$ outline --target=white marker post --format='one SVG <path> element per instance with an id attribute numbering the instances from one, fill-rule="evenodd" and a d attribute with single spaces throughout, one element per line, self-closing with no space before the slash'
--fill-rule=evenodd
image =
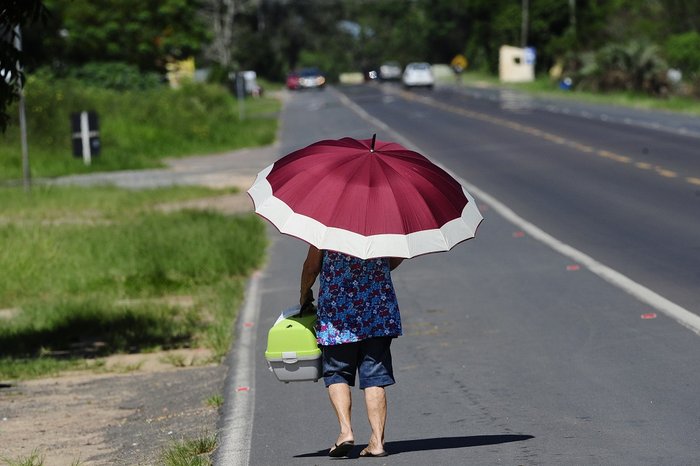
<path id="1" fill-rule="evenodd" d="M 84 111 L 80 115 L 80 123 L 83 159 L 86 166 L 91 165 L 91 158 L 90 135 L 88 115 L 88 112 Z"/>
<path id="2" fill-rule="evenodd" d="M 92 157 L 99 154 L 99 142 L 96 138 L 100 135 L 97 126 L 97 119 L 96 114 L 93 118 L 93 128 L 91 128 L 91 124 L 90 112 L 83 111 L 78 114 L 73 114 L 73 145 L 74 155 L 78 157 L 82 156 L 84 162 L 87 166 L 91 165 Z M 93 146 L 92 138 L 95 138 L 95 146 Z"/>

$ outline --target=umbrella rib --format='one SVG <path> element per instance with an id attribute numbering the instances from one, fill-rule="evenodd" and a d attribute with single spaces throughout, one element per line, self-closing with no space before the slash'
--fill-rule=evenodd
<path id="1" fill-rule="evenodd" d="M 404 176 L 390 164 L 380 160 L 381 172 L 385 178 L 390 189 L 394 195 L 392 196 L 398 212 L 400 210 L 397 201 L 397 191 L 386 172 L 390 171 L 397 176 L 394 177 L 409 186 L 410 186 L 420 194 L 418 197 L 422 203 L 422 207 L 432 214 L 432 210 L 419 190 L 412 183 L 404 182 Z M 409 229 L 404 218 L 402 218 L 404 233 Z"/>
<path id="2" fill-rule="evenodd" d="M 353 179 L 362 168 L 364 164 L 358 162 L 358 158 L 352 158 L 348 157 L 347 160 L 343 160 L 340 164 L 334 166 L 334 170 L 339 170 L 340 168 L 353 163 L 356 163 L 357 165 L 354 169 L 349 175 L 343 187 L 343 192 L 347 191 L 347 184 L 349 184 L 349 181 Z M 337 207 L 343 200 L 343 194 L 332 199 L 333 205 L 332 211 L 337 211 Z M 303 198 L 306 199 L 315 194 L 314 187 L 311 187 Z M 329 203 L 330 199 L 326 198 L 322 201 Z M 325 225 L 328 226 L 333 226 L 331 225 Z"/>
<path id="3" fill-rule="evenodd" d="M 440 197 L 450 205 L 455 208 L 459 207 L 461 203 L 461 199 L 450 196 L 443 190 L 434 190 Z M 440 180 L 446 183 L 451 183 L 453 180 L 452 176 L 448 178 L 444 176 L 442 172 L 437 172 L 440 176 L 439 175 Z M 416 174 L 425 180 L 429 184 L 434 185 L 434 183 L 422 172 L 417 172 Z M 459 188 L 459 193 L 462 194 L 461 185 L 457 184 L 457 188 Z M 422 195 L 424 193 L 418 188 L 417 188 Z"/>
<path id="4" fill-rule="evenodd" d="M 350 158 L 344 159 L 338 159 L 336 163 L 332 167 L 332 171 L 339 170 L 346 165 L 347 165 L 357 161 L 351 158 Z M 319 185 L 317 183 L 310 187 L 307 187 L 302 198 L 300 198 L 304 201 L 315 195 L 314 188 Z M 300 172 L 286 182 L 290 183 L 294 179 L 300 176 L 308 176 L 309 173 Z M 319 170 L 322 172 L 327 170 Z M 356 172 L 359 168 L 355 170 Z"/>

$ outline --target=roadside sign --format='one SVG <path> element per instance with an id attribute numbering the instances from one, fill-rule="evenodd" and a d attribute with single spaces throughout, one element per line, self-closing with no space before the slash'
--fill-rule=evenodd
<path id="1" fill-rule="evenodd" d="M 457 72 L 460 72 L 464 70 L 468 67 L 468 61 L 464 55 L 460 54 L 457 54 L 452 60 L 450 64 L 453 69 Z"/>
<path id="2" fill-rule="evenodd" d="M 526 47 L 524 50 L 524 58 L 525 64 L 532 65 L 534 65 L 536 60 L 536 49 L 533 47 Z"/>

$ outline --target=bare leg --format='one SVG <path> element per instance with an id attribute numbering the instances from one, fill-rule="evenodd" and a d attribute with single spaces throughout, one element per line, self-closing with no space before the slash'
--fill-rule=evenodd
<path id="1" fill-rule="evenodd" d="M 340 433 L 335 444 L 339 446 L 342 442 L 349 441 L 354 441 L 354 436 L 351 424 L 351 410 L 352 404 L 350 386 L 344 383 L 335 383 L 328 386 L 329 397 L 338 419 L 340 427 Z"/>
<path id="2" fill-rule="evenodd" d="M 365 399 L 369 421 L 372 431 L 371 436 L 365 451 L 376 455 L 384 452 L 384 433 L 387 415 L 387 405 L 385 391 L 384 387 L 369 387 L 364 390 L 365 394 Z"/>

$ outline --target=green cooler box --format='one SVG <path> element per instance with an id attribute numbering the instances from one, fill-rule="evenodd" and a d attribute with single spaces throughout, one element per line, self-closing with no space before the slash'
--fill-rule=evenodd
<path id="1" fill-rule="evenodd" d="M 267 349 L 265 354 L 270 370 L 274 373 L 278 380 L 286 383 L 298 381 L 316 381 L 322 376 L 321 363 L 321 351 L 317 344 L 315 332 L 316 317 L 315 312 L 310 312 L 303 316 L 295 315 L 284 318 L 284 313 L 269 331 L 268 336 Z"/>

